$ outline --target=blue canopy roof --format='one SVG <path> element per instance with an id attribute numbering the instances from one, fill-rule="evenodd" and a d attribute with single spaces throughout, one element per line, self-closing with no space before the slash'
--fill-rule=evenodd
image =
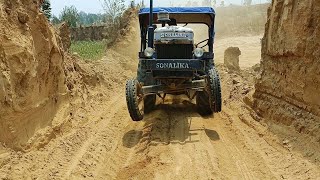
<path id="1" fill-rule="evenodd" d="M 214 16 L 215 12 L 214 9 L 210 7 L 156 7 L 153 9 L 154 13 L 157 13 L 163 11 L 168 11 L 169 13 L 176 14 L 182 13 L 185 14 L 213 14 Z M 141 8 L 139 12 L 140 16 L 142 14 L 147 14 L 150 12 L 150 8 Z"/>
<path id="2" fill-rule="evenodd" d="M 175 18 L 177 23 L 203 23 L 208 25 L 209 26 L 213 26 L 214 24 L 215 12 L 213 8 L 209 7 L 154 7 L 153 10 L 154 18 L 154 22 L 157 23 L 157 17 L 158 13 L 162 11 L 166 11 L 170 13 L 170 18 Z M 149 20 L 148 22 L 150 8 L 144 8 L 140 9 L 139 14 L 140 24 L 141 24 L 145 27 L 149 24 Z"/>

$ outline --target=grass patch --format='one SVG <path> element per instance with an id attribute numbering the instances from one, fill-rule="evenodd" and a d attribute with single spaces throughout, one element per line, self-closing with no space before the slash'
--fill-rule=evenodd
<path id="1" fill-rule="evenodd" d="M 72 41 L 71 47 L 70 49 L 72 53 L 76 53 L 82 58 L 86 60 L 98 60 L 102 58 L 105 54 L 106 47 L 106 43 L 103 41 L 74 41 L 73 43 Z"/>

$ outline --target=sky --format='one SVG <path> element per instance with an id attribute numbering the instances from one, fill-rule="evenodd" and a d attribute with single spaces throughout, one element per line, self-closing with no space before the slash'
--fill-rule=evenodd
<path id="1" fill-rule="evenodd" d="M 51 0 L 52 11 L 54 15 L 58 16 L 64 7 L 74 5 L 79 11 L 83 11 L 89 13 L 103 13 L 103 11 L 102 4 L 103 0 Z M 154 6 L 169 6 L 170 2 L 174 2 L 178 4 L 181 4 L 186 2 L 186 0 L 154 0 Z M 236 4 L 241 4 L 243 0 L 225 0 L 226 5 L 231 4 L 229 3 Z M 255 3 L 264 3 L 267 1 L 265 0 L 252 0 L 254 4 Z M 219 5 L 221 0 L 217 0 L 217 2 Z M 135 0 L 136 4 L 137 3 L 141 0 Z M 126 0 L 129 5 L 130 0 Z M 150 0 L 145 0 L 146 3 Z M 202 0 L 197 1 L 202 2 Z M 192 1 L 196 1 L 198 0 L 194 0 Z"/>

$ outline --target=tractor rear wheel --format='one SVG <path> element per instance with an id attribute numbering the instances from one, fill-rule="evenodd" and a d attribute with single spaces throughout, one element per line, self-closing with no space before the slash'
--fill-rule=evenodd
<path id="1" fill-rule="evenodd" d="M 136 79 L 131 79 L 133 80 L 128 80 L 126 84 L 126 95 L 127 105 L 129 112 L 130 115 L 133 121 L 140 121 L 143 119 L 144 113 L 144 100 L 142 92 L 142 88 L 140 84 Z"/>
<path id="2" fill-rule="evenodd" d="M 145 114 L 149 113 L 155 109 L 156 101 L 156 95 L 154 94 L 150 95 L 145 96 L 144 101 L 144 112 Z"/>
<path id="3" fill-rule="evenodd" d="M 207 116 L 212 114 L 213 112 L 211 108 L 209 95 L 208 94 L 206 91 L 199 91 L 196 97 L 196 103 L 199 114 L 203 116 Z"/>
<path id="4" fill-rule="evenodd" d="M 214 67 L 209 69 L 208 73 L 207 84 L 207 89 L 203 91 L 198 92 L 197 98 L 196 99 L 198 110 L 201 115 L 210 115 L 215 112 L 221 112 L 222 108 L 221 88 L 220 79 L 219 75 L 216 69 Z"/>

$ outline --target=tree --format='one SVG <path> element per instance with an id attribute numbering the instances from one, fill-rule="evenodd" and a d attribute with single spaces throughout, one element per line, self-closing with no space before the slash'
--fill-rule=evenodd
<path id="1" fill-rule="evenodd" d="M 128 19 L 125 19 L 122 17 L 125 10 L 125 0 L 103 0 L 104 4 L 103 5 L 105 11 L 106 19 L 105 19 L 109 27 L 108 28 L 108 32 L 110 42 L 112 42 L 116 40 L 118 36 L 120 30 L 128 23 Z"/>
<path id="2" fill-rule="evenodd" d="M 131 8 L 135 8 L 136 4 L 135 6 L 135 1 L 133 0 L 131 0 L 130 5 Z"/>
<path id="3" fill-rule="evenodd" d="M 101 14 L 96 14 L 86 13 L 82 11 L 80 11 L 79 16 L 79 24 L 87 26 L 90 25 L 97 24 L 95 25 L 100 24 L 104 21 L 105 15 Z"/>
<path id="4" fill-rule="evenodd" d="M 144 8 L 145 7 L 145 3 L 144 0 L 142 0 L 141 3 L 141 7 Z"/>
<path id="5" fill-rule="evenodd" d="M 122 15 L 125 10 L 125 0 L 104 0 L 104 7 L 107 17 L 111 24 L 112 23 L 116 23 Z"/>
<path id="6" fill-rule="evenodd" d="M 170 7 L 174 7 L 175 6 L 173 2 L 170 0 L 169 5 Z"/>
<path id="7" fill-rule="evenodd" d="M 50 0 L 44 0 L 43 5 L 42 3 L 41 9 L 45 15 L 48 19 L 49 20 L 50 20 L 52 15 L 51 13 L 51 9 L 52 11 Z"/>
<path id="8" fill-rule="evenodd" d="M 55 25 L 58 24 L 62 23 L 61 22 L 59 18 L 54 15 L 52 17 L 51 23 Z"/>
<path id="9" fill-rule="evenodd" d="M 76 27 L 79 22 L 79 15 L 78 11 L 75 6 L 69 6 L 71 7 L 65 6 L 60 15 L 60 20 L 63 21 L 67 22 L 68 23 L 70 27 Z"/>

